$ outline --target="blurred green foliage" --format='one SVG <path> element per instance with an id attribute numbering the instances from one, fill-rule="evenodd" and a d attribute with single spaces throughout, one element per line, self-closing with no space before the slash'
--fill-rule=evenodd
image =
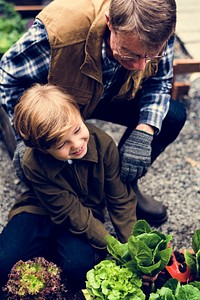
<path id="1" fill-rule="evenodd" d="M 21 15 L 17 12 L 16 12 L 14 8 L 14 4 L 8 2 L 3 0 L 0 0 L 0 56 L 8 50 L 22 35 L 26 30 L 26 28 L 27 20 L 21 18 Z"/>

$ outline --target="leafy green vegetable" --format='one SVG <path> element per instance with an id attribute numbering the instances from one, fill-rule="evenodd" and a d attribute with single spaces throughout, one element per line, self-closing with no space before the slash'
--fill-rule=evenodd
<path id="1" fill-rule="evenodd" d="M 197 229 L 194 233 L 192 240 L 192 248 L 196 254 L 199 250 L 200 248 L 200 229 Z"/>
<path id="2" fill-rule="evenodd" d="M 179 281 L 176 279 L 169 279 L 166 283 L 162 288 L 157 290 L 155 293 L 151 293 L 149 299 L 150 300 L 199 300 L 200 298 L 200 290 L 192 284 L 181 285 Z"/>
<path id="3" fill-rule="evenodd" d="M 193 281 L 189 283 L 191 284 L 189 285 L 193 285 L 193 286 L 198 288 L 200 291 L 200 282 L 198 281 Z"/>
<path id="4" fill-rule="evenodd" d="M 144 223 L 144 220 L 138 220 L 135 224 L 132 230 L 132 234 L 133 236 L 137 236 L 144 233 L 150 233 L 152 231 L 150 225 L 145 221 Z"/>
<path id="5" fill-rule="evenodd" d="M 179 290 L 179 292 L 175 297 L 175 299 L 180 300 L 199 300 L 200 298 L 200 291 L 195 287 L 189 284 L 185 285 L 182 285 Z"/>
<path id="6" fill-rule="evenodd" d="M 193 255 L 192 255 L 187 249 L 184 254 L 186 264 L 187 264 L 191 272 L 191 273 L 196 274 L 197 274 L 196 261 L 196 257 Z"/>
<path id="7" fill-rule="evenodd" d="M 189 268 L 191 272 L 196 278 L 200 278 L 200 231 L 198 228 L 194 233 L 192 240 L 192 248 L 194 252 L 194 254 L 191 254 L 188 250 L 184 252 L 185 261 Z"/>
<path id="8" fill-rule="evenodd" d="M 125 244 L 120 243 L 117 239 L 111 236 L 107 236 L 106 239 L 108 244 L 107 248 L 110 254 L 116 259 L 119 264 L 128 268 L 134 273 L 138 274 L 140 276 L 144 274 L 151 276 L 154 276 L 160 272 L 168 263 L 170 259 L 172 252 L 172 248 L 168 246 L 171 239 L 171 235 L 166 235 L 156 230 L 152 230 L 148 223 L 144 220 L 140 220 L 135 223 L 133 228 L 131 236 L 129 238 L 127 243 Z"/>
<path id="9" fill-rule="evenodd" d="M 61 282 L 61 270 L 58 266 L 53 263 L 46 260 L 42 257 L 37 257 L 32 260 L 29 260 L 25 262 L 21 260 L 19 261 L 13 266 L 9 275 L 9 279 L 3 289 L 6 293 L 8 297 L 6 298 L 11 300 L 18 299 L 38 299 L 42 300 L 51 299 L 55 299 L 59 300 L 63 299 L 62 293 L 64 292 L 64 286 Z"/>
<path id="10" fill-rule="evenodd" d="M 108 252 L 119 262 L 123 264 L 131 258 L 129 253 L 128 244 L 128 243 L 123 244 L 118 241 L 117 239 L 110 235 L 105 237 L 108 243 L 107 248 Z"/>
<path id="11" fill-rule="evenodd" d="M 169 288 L 165 287 L 160 288 L 162 289 L 158 289 L 156 293 L 151 293 L 149 299 L 150 300 L 175 300 L 175 298 L 172 291 Z"/>
<path id="12" fill-rule="evenodd" d="M 89 294 L 93 299 L 98 300 L 102 299 L 111 300 L 145 300 L 145 294 L 141 291 L 142 281 L 137 275 L 132 273 L 128 268 L 122 266 L 118 266 L 114 260 L 103 260 L 91 270 L 87 272 L 87 276 L 86 287 Z"/>

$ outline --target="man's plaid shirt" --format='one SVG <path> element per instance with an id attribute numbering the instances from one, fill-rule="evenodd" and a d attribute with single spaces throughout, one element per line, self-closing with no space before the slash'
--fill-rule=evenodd
<path id="1" fill-rule="evenodd" d="M 37 18 L 34 23 L 18 42 L 12 46 L 2 58 L 0 66 L 0 101 L 5 106 L 12 123 L 15 104 L 16 104 L 24 90 L 34 83 L 47 83 L 47 79 L 50 62 L 50 47 L 46 30 L 44 26 Z M 173 71 L 173 54 L 174 36 L 168 41 L 168 46 L 166 50 L 166 54 L 160 62 L 158 71 L 155 77 L 152 77 L 143 82 L 142 96 L 140 102 L 140 118 L 139 123 L 148 124 L 160 130 L 163 118 L 166 116 L 168 110 Z M 104 93 L 106 93 L 114 78 L 117 70 L 121 67 L 118 63 L 110 60 L 106 57 L 105 50 L 105 46 L 103 43 L 102 52 L 103 64 L 102 68 L 103 74 L 103 81 L 105 89 Z"/>

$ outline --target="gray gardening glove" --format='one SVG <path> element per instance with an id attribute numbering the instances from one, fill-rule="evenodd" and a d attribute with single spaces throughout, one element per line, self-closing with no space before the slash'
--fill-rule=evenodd
<path id="1" fill-rule="evenodd" d="M 138 130 L 134 130 L 121 148 L 120 150 L 121 158 L 121 178 L 124 182 L 128 181 L 130 182 L 135 181 L 145 175 L 151 163 L 151 143 L 153 139 L 153 135 L 147 133 L 143 131 Z"/>

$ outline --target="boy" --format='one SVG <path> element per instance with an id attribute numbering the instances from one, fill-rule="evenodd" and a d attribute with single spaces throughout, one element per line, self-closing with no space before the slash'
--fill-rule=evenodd
<path id="1" fill-rule="evenodd" d="M 38 256 L 43 256 L 55 262 L 60 266 L 67 278 L 72 288 L 81 289 L 84 285 L 86 272 L 106 256 L 106 245 L 105 236 L 109 234 L 104 225 L 104 212 L 106 204 L 112 222 L 120 242 L 126 242 L 136 219 L 136 198 L 129 184 L 124 184 L 120 179 L 120 164 L 118 150 L 112 138 L 97 128 L 89 124 L 85 124 L 81 116 L 77 105 L 70 95 L 66 94 L 59 88 L 53 85 L 44 85 L 36 84 L 25 92 L 16 106 L 14 121 L 15 128 L 27 147 L 24 156 L 22 165 L 25 176 L 30 187 L 16 202 L 9 215 L 9 220 L 0 237 L 0 271 L 2 284 L 13 265 L 20 259 L 25 260 Z"/>

